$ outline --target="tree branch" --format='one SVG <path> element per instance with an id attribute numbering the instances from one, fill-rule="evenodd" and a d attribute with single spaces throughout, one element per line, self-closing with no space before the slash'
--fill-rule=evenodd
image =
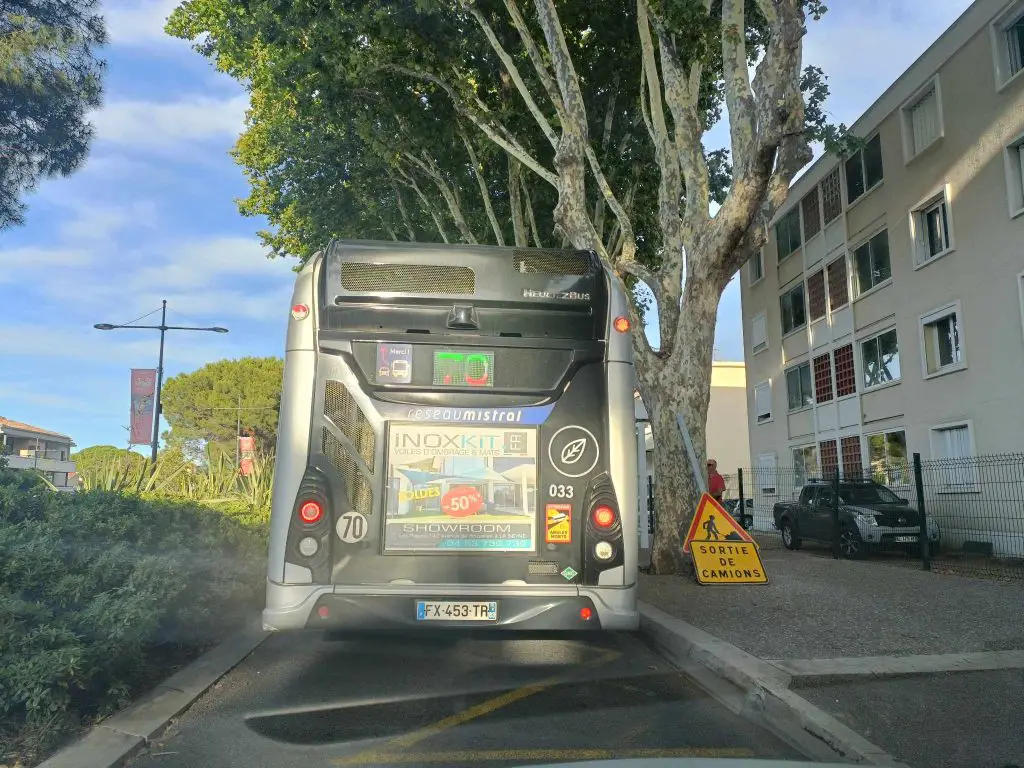
<path id="1" fill-rule="evenodd" d="M 492 28 L 478 8 L 475 0 L 460 0 L 460 4 L 473 16 L 484 33 L 490 45 L 508 72 L 519 93 L 541 130 L 554 147 L 557 143 L 557 136 L 548 119 L 539 108 L 513 59 L 498 39 Z"/>
<path id="2" fill-rule="evenodd" d="M 536 43 L 523 16 L 514 0 L 503 0 L 510 15 L 514 26 L 518 32 L 536 73 L 549 97 L 560 120 L 564 115 L 564 106 L 557 86 L 544 60 L 542 52 Z"/>
<path id="3" fill-rule="evenodd" d="M 508 129 L 492 116 L 482 101 L 476 99 L 478 108 L 484 115 L 479 114 L 476 110 L 470 108 L 447 81 L 433 74 L 393 64 L 385 64 L 383 68 L 432 83 L 442 89 L 451 99 L 457 111 L 473 123 L 492 141 L 532 170 L 539 176 L 556 188 L 558 184 L 558 176 L 546 168 L 519 144 Z"/>
<path id="4" fill-rule="evenodd" d="M 578 248 L 599 248 L 604 251 L 603 244 L 597 239 L 587 209 L 585 181 L 585 161 L 588 157 L 588 116 L 579 81 L 553 0 L 535 0 L 539 23 L 544 34 L 556 79 L 565 109 L 561 125 L 562 131 L 556 150 L 554 163 L 558 174 L 558 199 L 554 213 L 556 227 Z M 614 200 L 605 180 L 602 193 Z M 598 166 L 599 183 L 604 179 Z"/>
<path id="5" fill-rule="evenodd" d="M 405 172 L 400 166 L 396 166 L 396 171 L 411 188 L 413 189 L 424 208 L 430 215 L 434 223 L 436 228 L 444 243 L 450 243 L 450 240 L 442 223 L 441 218 L 435 208 L 423 192 L 413 176 Z"/>
<path id="6" fill-rule="evenodd" d="M 746 49 L 746 28 L 744 0 L 723 0 L 721 44 L 722 48 L 725 100 L 729 115 L 732 156 L 734 160 L 734 173 L 741 177 L 746 171 L 742 164 L 751 160 L 756 141 L 755 104 L 748 73 Z"/>
<path id="7" fill-rule="evenodd" d="M 519 247 L 527 247 L 529 243 L 528 238 L 528 232 L 523 216 L 520 181 L 522 176 L 522 167 L 512 155 L 505 155 L 508 159 L 508 183 L 509 201 L 513 226 L 515 245 Z"/>
<path id="8" fill-rule="evenodd" d="M 544 247 L 540 238 L 540 232 L 537 226 L 533 207 L 525 175 L 520 173 L 520 182 L 528 218 L 529 226 L 532 231 L 535 245 L 536 247 L 540 248 Z"/>
<path id="9" fill-rule="evenodd" d="M 389 171 L 388 174 L 401 216 L 405 225 L 410 242 L 414 242 L 417 240 L 414 228 L 410 218 L 399 188 L 393 174 Z"/>
<path id="10" fill-rule="evenodd" d="M 742 263 L 741 258 L 756 240 L 750 232 L 751 222 L 780 205 L 795 174 L 813 158 L 807 139 L 803 95 L 800 89 L 801 75 L 801 40 L 805 33 L 803 0 L 771 0 L 769 43 L 755 76 L 754 83 L 757 133 L 755 140 L 747 147 L 745 156 L 733 156 L 735 173 L 728 197 L 715 217 L 709 239 L 709 250 L 716 254 L 717 263 L 700 265 L 718 284 L 725 284 L 735 271 L 725 274 L 730 267 Z"/>
<path id="11" fill-rule="evenodd" d="M 442 174 L 431 156 L 425 153 L 425 159 L 421 159 L 408 152 L 402 152 L 403 156 L 430 177 L 446 202 L 453 219 L 464 241 L 473 244 L 478 243 L 463 213 L 457 196 Z"/>
<path id="12" fill-rule="evenodd" d="M 491 202 L 489 189 L 482 173 L 482 168 L 471 143 L 464 131 L 460 128 L 459 133 L 468 153 L 478 185 L 487 217 L 491 225 L 497 246 L 505 246 L 503 234 L 499 225 Z"/>

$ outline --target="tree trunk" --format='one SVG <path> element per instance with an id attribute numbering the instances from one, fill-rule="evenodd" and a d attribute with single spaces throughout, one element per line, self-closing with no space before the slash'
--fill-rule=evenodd
<path id="1" fill-rule="evenodd" d="M 720 292 L 715 281 L 693 275 L 686 285 L 675 347 L 665 366 L 660 368 L 645 366 L 655 380 L 642 383 L 646 392 L 642 392 L 651 420 L 655 450 L 655 505 L 656 513 L 655 536 L 652 548 L 652 570 L 656 573 L 673 573 L 688 567 L 688 559 L 682 550 L 682 540 L 695 512 L 701 489 L 694 477 L 692 464 L 676 421 L 677 412 L 683 416 L 696 454 L 699 472 L 705 472 L 707 419 L 716 318 Z"/>

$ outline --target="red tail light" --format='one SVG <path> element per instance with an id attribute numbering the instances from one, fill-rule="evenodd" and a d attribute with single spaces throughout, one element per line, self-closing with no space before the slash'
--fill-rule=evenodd
<path id="1" fill-rule="evenodd" d="M 580 618 L 584 621 L 589 621 L 592 616 L 592 612 L 591 608 L 587 607 L 582 607 L 579 612 Z"/>
<path id="2" fill-rule="evenodd" d="M 308 305 L 302 304 L 297 304 L 292 306 L 291 313 L 293 318 L 297 320 L 304 320 L 309 314 L 309 309 Z"/>
<path id="3" fill-rule="evenodd" d="M 319 522 L 323 515 L 323 507 L 316 501 L 311 500 L 303 503 L 300 507 L 299 514 L 300 518 L 304 523 L 313 524 Z"/>
<path id="4" fill-rule="evenodd" d="M 602 505 L 597 507 L 592 511 L 591 516 L 594 525 L 599 529 L 607 530 L 611 528 L 615 525 L 617 517 L 615 512 L 610 506 Z"/>

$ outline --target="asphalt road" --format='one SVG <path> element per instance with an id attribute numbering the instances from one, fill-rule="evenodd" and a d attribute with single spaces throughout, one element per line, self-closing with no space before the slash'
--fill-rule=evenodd
<path id="1" fill-rule="evenodd" d="M 727 710 L 632 635 L 499 638 L 448 634 L 337 639 L 317 634 L 273 635 L 187 711 L 156 743 L 129 764 L 135 768 L 227 767 L 311 768 L 341 766 L 505 766 L 618 757 L 737 757 L 800 758 L 792 749 L 772 735 Z"/>

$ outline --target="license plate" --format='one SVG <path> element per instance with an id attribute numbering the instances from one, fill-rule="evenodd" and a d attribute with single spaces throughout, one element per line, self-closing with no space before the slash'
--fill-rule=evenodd
<path id="1" fill-rule="evenodd" d="M 497 621 L 498 615 L 498 601 L 474 602 L 452 601 L 416 601 L 416 617 L 418 621 Z"/>
<path id="2" fill-rule="evenodd" d="M 908 535 L 904 536 L 895 536 L 895 542 L 900 543 L 914 543 L 918 541 L 918 536 L 914 535 Z"/>

